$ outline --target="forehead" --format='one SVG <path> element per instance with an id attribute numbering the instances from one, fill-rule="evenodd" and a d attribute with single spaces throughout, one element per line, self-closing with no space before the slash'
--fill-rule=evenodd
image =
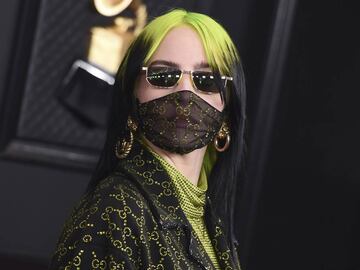
<path id="1" fill-rule="evenodd" d="M 168 32 L 151 58 L 150 57 L 149 63 L 158 60 L 163 60 L 172 62 L 176 63 L 183 68 L 192 68 L 200 63 L 207 63 L 207 60 L 203 44 L 199 36 L 195 30 L 189 26 L 180 26 L 174 28 Z"/>

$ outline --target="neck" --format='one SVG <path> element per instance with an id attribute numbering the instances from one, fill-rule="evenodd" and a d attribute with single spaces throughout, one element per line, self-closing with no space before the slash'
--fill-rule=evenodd
<path id="1" fill-rule="evenodd" d="M 153 144 L 145 138 L 146 142 L 152 149 L 169 163 L 173 166 L 196 186 L 198 185 L 198 182 L 204 157 L 206 150 L 206 146 L 202 148 L 198 149 L 186 154 L 181 155 L 177 153 L 170 152 L 158 147 Z"/>

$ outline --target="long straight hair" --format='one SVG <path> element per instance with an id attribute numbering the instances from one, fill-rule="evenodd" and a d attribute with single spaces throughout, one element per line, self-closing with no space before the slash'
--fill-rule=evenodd
<path id="1" fill-rule="evenodd" d="M 168 32 L 175 27 L 182 26 L 189 26 L 197 32 L 203 44 L 207 59 L 212 70 L 222 75 L 232 76 L 233 80 L 226 88 L 225 108 L 231 135 L 231 142 L 229 148 L 224 152 L 218 154 L 210 144 L 204 158 L 204 166 L 208 176 L 208 183 L 209 187 L 208 194 L 217 213 L 225 224 L 225 229 L 229 240 L 234 240 L 234 210 L 237 186 L 240 180 L 240 174 L 244 166 L 244 160 L 245 144 L 244 139 L 246 102 L 244 73 L 236 47 L 226 31 L 221 25 L 207 15 L 186 11 L 182 9 L 174 9 L 152 20 L 143 30 L 130 46 L 117 72 L 112 94 L 112 103 L 109 111 L 107 135 L 104 146 L 88 187 L 88 191 L 92 190 L 100 180 L 108 176 L 115 168 L 118 161 L 114 153 L 114 146 L 119 138 L 125 138 L 128 115 L 136 115 L 136 99 L 134 93 L 134 86 L 142 65 L 146 65 Z"/>

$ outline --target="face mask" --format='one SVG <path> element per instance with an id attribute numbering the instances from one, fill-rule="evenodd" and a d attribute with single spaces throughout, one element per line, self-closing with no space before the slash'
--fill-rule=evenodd
<path id="1" fill-rule="evenodd" d="M 216 134 L 219 130 L 223 121 L 223 113 L 215 108 L 191 91 L 183 90 L 143 103 L 138 103 L 139 126 L 144 136 L 155 145 L 167 151 L 181 154 L 185 154 L 208 145 L 213 139 Z"/>

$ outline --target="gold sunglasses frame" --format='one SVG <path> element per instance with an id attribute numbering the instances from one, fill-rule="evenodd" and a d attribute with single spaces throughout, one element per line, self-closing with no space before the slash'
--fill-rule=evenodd
<path id="1" fill-rule="evenodd" d="M 143 66 L 141 69 L 141 71 L 145 72 L 145 77 L 147 82 L 152 86 L 157 88 L 166 89 L 170 89 L 176 87 L 182 78 L 183 76 L 183 74 L 189 74 L 191 79 L 192 85 L 194 88 L 196 90 L 202 93 L 210 95 L 220 93 L 220 91 L 218 92 L 210 92 L 201 90 L 196 87 L 193 77 L 193 70 L 185 70 L 177 69 L 182 72 L 181 73 L 181 74 L 177 81 L 175 85 L 168 87 L 164 87 L 158 86 L 151 84 L 149 80 L 148 79 L 148 68 L 150 67 Z M 233 81 L 233 77 L 227 76 L 221 76 L 221 79 L 226 81 L 224 83 L 224 88 L 226 87 L 227 83 L 227 81 Z"/>

